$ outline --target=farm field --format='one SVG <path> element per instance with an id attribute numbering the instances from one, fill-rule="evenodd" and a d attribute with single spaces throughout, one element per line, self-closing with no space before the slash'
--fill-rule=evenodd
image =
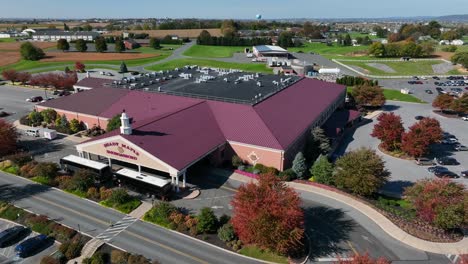
<path id="1" fill-rule="evenodd" d="M 193 39 L 198 37 L 202 30 L 206 30 L 213 36 L 221 36 L 221 30 L 218 28 L 214 28 L 212 29 L 189 29 L 167 30 L 131 30 L 127 31 L 129 32 L 137 34 L 142 33 L 147 33 L 151 37 L 163 38 L 168 35 L 176 35 L 182 38 L 188 37 Z M 103 35 L 105 36 L 121 36 L 123 32 L 124 31 L 113 31 L 106 34 Z"/>
<path id="2" fill-rule="evenodd" d="M 239 52 L 244 52 L 245 47 L 246 48 L 250 48 L 252 47 L 234 46 L 218 46 L 198 45 L 194 45 L 183 53 L 183 55 L 192 57 L 203 58 L 228 58 L 232 57 L 234 53 Z"/>
<path id="3" fill-rule="evenodd" d="M 14 63 L 18 62 L 21 59 L 19 53 L 17 52 L 0 52 L 0 58 L 1 56 L 0 63 L 0 67 L 3 66 Z"/>
<path id="4" fill-rule="evenodd" d="M 383 92 L 386 99 L 386 100 L 401 101 L 405 102 L 422 103 L 427 103 L 417 98 L 412 95 L 408 94 L 403 94 L 399 91 L 398 90 L 390 89 L 383 88 Z M 352 92 L 352 87 L 347 87 L 347 92 L 350 93 Z"/>
<path id="5" fill-rule="evenodd" d="M 340 46 L 335 43 L 331 46 L 323 43 L 304 43 L 304 47 L 297 47 L 289 48 L 288 51 L 293 52 L 297 52 L 301 51 L 307 53 L 313 52 L 328 58 L 338 58 L 340 57 L 353 58 L 353 53 L 361 55 L 355 58 L 357 59 L 363 59 L 362 55 L 365 55 L 367 50 L 368 50 L 368 46 Z"/>
<path id="6" fill-rule="evenodd" d="M 156 54 L 130 53 L 110 53 L 88 52 L 46 52 L 46 57 L 40 61 L 43 62 L 52 62 L 75 61 L 80 61 L 84 62 L 91 61 L 122 61 L 150 58 L 156 55 L 156 57 L 160 56 Z"/>
<path id="7" fill-rule="evenodd" d="M 340 61 L 338 58 L 337 62 L 338 61 L 349 66 L 356 66 L 364 70 L 366 74 L 372 75 L 389 76 L 396 76 L 419 75 L 427 75 L 442 74 L 440 73 L 435 73 L 432 66 L 434 65 L 443 63 L 443 61 L 439 60 L 412 61 L 408 62 L 398 61 L 384 61 L 380 62 L 372 61 Z M 368 65 L 372 63 L 380 64 L 380 67 Z M 382 68 L 390 68 L 387 71 Z M 388 71 L 391 69 L 393 71 Z"/>
<path id="8" fill-rule="evenodd" d="M 0 43 L 3 43 L 1 42 L 6 43 L 10 42 L 14 42 L 17 40 L 14 38 L 0 38 Z"/>
<path id="9" fill-rule="evenodd" d="M 265 64 L 255 64 L 251 63 L 247 64 L 238 63 L 234 63 L 219 61 L 204 59 L 178 59 L 159 64 L 144 68 L 147 70 L 156 71 L 163 70 L 167 70 L 176 68 L 180 68 L 186 65 L 195 65 L 207 67 L 221 68 L 230 69 L 237 69 L 246 71 L 251 72 L 255 72 L 272 73 L 272 70 L 268 68 Z"/>
<path id="10" fill-rule="evenodd" d="M 9 42 L 0 42 L 0 51 L 19 51 L 20 47 L 24 42 L 21 42 L 11 41 Z M 46 49 L 48 48 L 55 47 L 57 43 L 53 42 L 31 42 L 33 45 L 42 49 Z"/>
<path id="11" fill-rule="evenodd" d="M 379 37 L 371 35 L 364 33 L 352 31 L 353 32 L 349 32 L 349 36 L 350 35 L 352 39 L 354 39 L 358 37 L 362 37 L 363 38 L 367 36 L 371 39 L 376 39 Z"/>

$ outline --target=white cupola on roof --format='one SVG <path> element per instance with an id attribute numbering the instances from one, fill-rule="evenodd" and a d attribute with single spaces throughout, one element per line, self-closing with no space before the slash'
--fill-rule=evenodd
<path id="1" fill-rule="evenodd" d="M 120 117 L 121 123 L 120 130 L 121 134 L 126 135 L 131 135 L 132 133 L 132 128 L 130 123 L 130 119 L 126 113 L 124 108 L 124 110 L 122 112 L 121 119 Z"/>

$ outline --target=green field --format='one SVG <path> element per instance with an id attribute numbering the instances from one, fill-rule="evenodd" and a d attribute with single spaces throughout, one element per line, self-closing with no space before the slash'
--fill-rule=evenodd
<path id="1" fill-rule="evenodd" d="M 216 46 L 198 45 L 194 45 L 183 53 L 183 55 L 192 57 L 203 58 L 228 58 L 232 57 L 234 53 L 239 52 L 244 52 L 244 49 L 250 47 L 234 46 Z"/>
<path id="2" fill-rule="evenodd" d="M 383 92 L 386 99 L 386 100 L 399 101 L 405 102 L 422 103 L 427 103 L 419 99 L 412 95 L 404 94 L 397 90 L 385 88 L 383 88 Z M 347 87 L 347 92 L 350 93 L 352 92 L 352 87 Z"/>
<path id="3" fill-rule="evenodd" d="M 16 40 L 16 38 L 0 38 L 0 42 L 15 42 Z"/>
<path id="4" fill-rule="evenodd" d="M 356 39 L 357 37 L 361 37 L 363 38 L 367 36 L 371 39 L 376 39 L 379 37 L 371 35 L 364 33 L 352 31 L 352 32 L 347 33 L 351 36 L 352 39 Z"/>
<path id="5" fill-rule="evenodd" d="M 323 43 L 304 43 L 303 47 L 298 47 L 288 48 L 288 51 L 297 52 L 301 51 L 305 53 L 309 53 L 312 52 L 317 53 L 325 57 L 330 58 L 338 58 L 346 56 L 346 58 L 350 57 L 351 53 L 360 53 L 365 54 L 368 49 L 368 46 L 340 46 L 335 43 L 331 46 Z M 362 57 L 357 57 L 357 59 L 362 59 Z"/>
<path id="6" fill-rule="evenodd" d="M 381 62 L 378 63 L 386 65 L 396 71 L 391 73 L 374 67 L 367 64 L 370 63 L 375 63 L 375 61 L 371 61 L 367 62 L 363 61 L 340 61 L 338 58 L 338 61 L 344 64 L 348 65 L 352 65 L 360 67 L 366 70 L 365 74 L 385 76 L 399 76 L 422 75 L 431 75 L 435 74 L 432 68 L 432 65 L 443 63 L 443 61 L 439 60 L 414 61 L 406 62 L 401 61 Z"/>
<path id="7" fill-rule="evenodd" d="M 144 68 L 147 70 L 155 71 L 164 70 L 168 70 L 176 68 L 180 68 L 187 65 L 196 65 L 206 67 L 220 68 L 229 69 L 237 69 L 246 71 L 251 72 L 255 72 L 272 73 L 272 70 L 268 68 L 265 64 L 261 63 L 261 64 L 252 63 L 246 64 L 238 63 L 234 63 L 219 61 L 204 59 L 178 59 L 159 64 Z"/>
<path id="8" fill-rule="evenodd" d="M 168 53 L 171 54 L 172 52 L 174 50 L 180 47 L 181 47 L 181 45 L 177 45 L 165 44 L 163 45 L 161 45 L 161 49 L 154 49 L 150 47 L 142 47 L 132 50 L 133 52 L 137 52 L 145 54 L 164 54 Z M 172 51 L 171 48 L 173 49 Z"/>

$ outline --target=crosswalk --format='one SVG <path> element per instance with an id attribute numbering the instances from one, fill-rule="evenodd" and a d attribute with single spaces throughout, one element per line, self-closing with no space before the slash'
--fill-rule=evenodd
<path id="1" fill-rule="evenodd" d="M 138 219 L 128 215 L 121 220 L 109 226 L 110 227 L 96 237 L 98 239 L 108 242 L 118 235 L 138 220 Z"/>
<path id="2" fill-rule="evenodd" d="M 457 264 L 460 258 L 460 255 L 453 255 L 447 254 L 446 257 L 452 262 L 450 263 Z"/>
<path id="3" fill-rule="evenodd" d="M 343 254 L 331 253 L 326 256 L 318 258 L 314 261 L 319 262 L 330 262 L 334 263 L 341 260 L 342 261 L 352 261 L 353 259 L 354 258 L 350 257 L 345 253 Z"/>

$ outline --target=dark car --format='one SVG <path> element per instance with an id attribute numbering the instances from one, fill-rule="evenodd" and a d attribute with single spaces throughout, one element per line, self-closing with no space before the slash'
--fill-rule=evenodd
<path id="1" fill-rule="evenodd" d="M 15 226 L 0 232 L 0 247 L 3 247 L 13 240 L 21 235 L 26 229 L 25 227 L 21 226 Z"/>
<path id="2" fill-rule="evenodd" d="M 454 158 L 447 157 L 437 158 L 437 163 L 441 165 L 457 165 L 459 164 L 457 160 Z"/>
<path id="3" fill-rule="evenodd" d="M 454 149 L 457 151 L 468 151 L 468 147 L 463 145 L 456 145 Z"/>
<path id="4" fill-rule="evenodd" d="M 31 102 L 39 102 L 43 101 L 43 98 L 40 96 L 33 96 L 33 97 L 26 99 L 26 101 Z"/>
<path id="5" fill-rule="evenodd" d="M 461 177 L 462 176 L 466 178 L 468 178 L 468 170 L 464 171 L 462 171 L 461 173 Z"/>
<path id="6" fill-rule="evenodd" d="M 67 96 L 71 94 L 71 92 L 67 91 L 60 91 L 58 94 L 58 96 Z"/>
<path id="7" fill-rule="evenodd" d="M 28 256 L 33 252 L 38 249 L 41 245 L 45 243 L 48 238 L 46 235 L 41 234 L 34 237 L 28 239 L 22 242 L 15 247 L 15 251 L 18 256 L 23 258 Z"/>
<path id="8" fill-rule="evenodd" d="M 421 120 L 425 118 L 422 116 L 418 116 L 420 115 L 416 116 L 415 117 L 416 120 Z"/>
<path id="9" fill-rule="evenodd" d="M 440 80 L 440 78 L 436 76 L 431 77 L 436 80 Z"/>
<path id="10" fill-rule="evenodd" d="M 427 170 L 431 173 L 433 173 L 442 171 L 446 171 L 449 170 L 445 167 L 441 166 L 430 166 L 432 167 L 428 167 Z"/>
<path id="11" fill-rule="evenodd" d="M 427 89 L 427 90 L 424 91 L 428 94 L 433 94 L 432 90 Z"/>
<path id="12" fill-rule="evenodd" d="M 448 171 L 440 171 L 434 172 L 434 175 L 439 178 L 446 178 L 444 177 L 453 178 L 457 178 L 459 177 L 456 173 L 446 170 Z"/>

